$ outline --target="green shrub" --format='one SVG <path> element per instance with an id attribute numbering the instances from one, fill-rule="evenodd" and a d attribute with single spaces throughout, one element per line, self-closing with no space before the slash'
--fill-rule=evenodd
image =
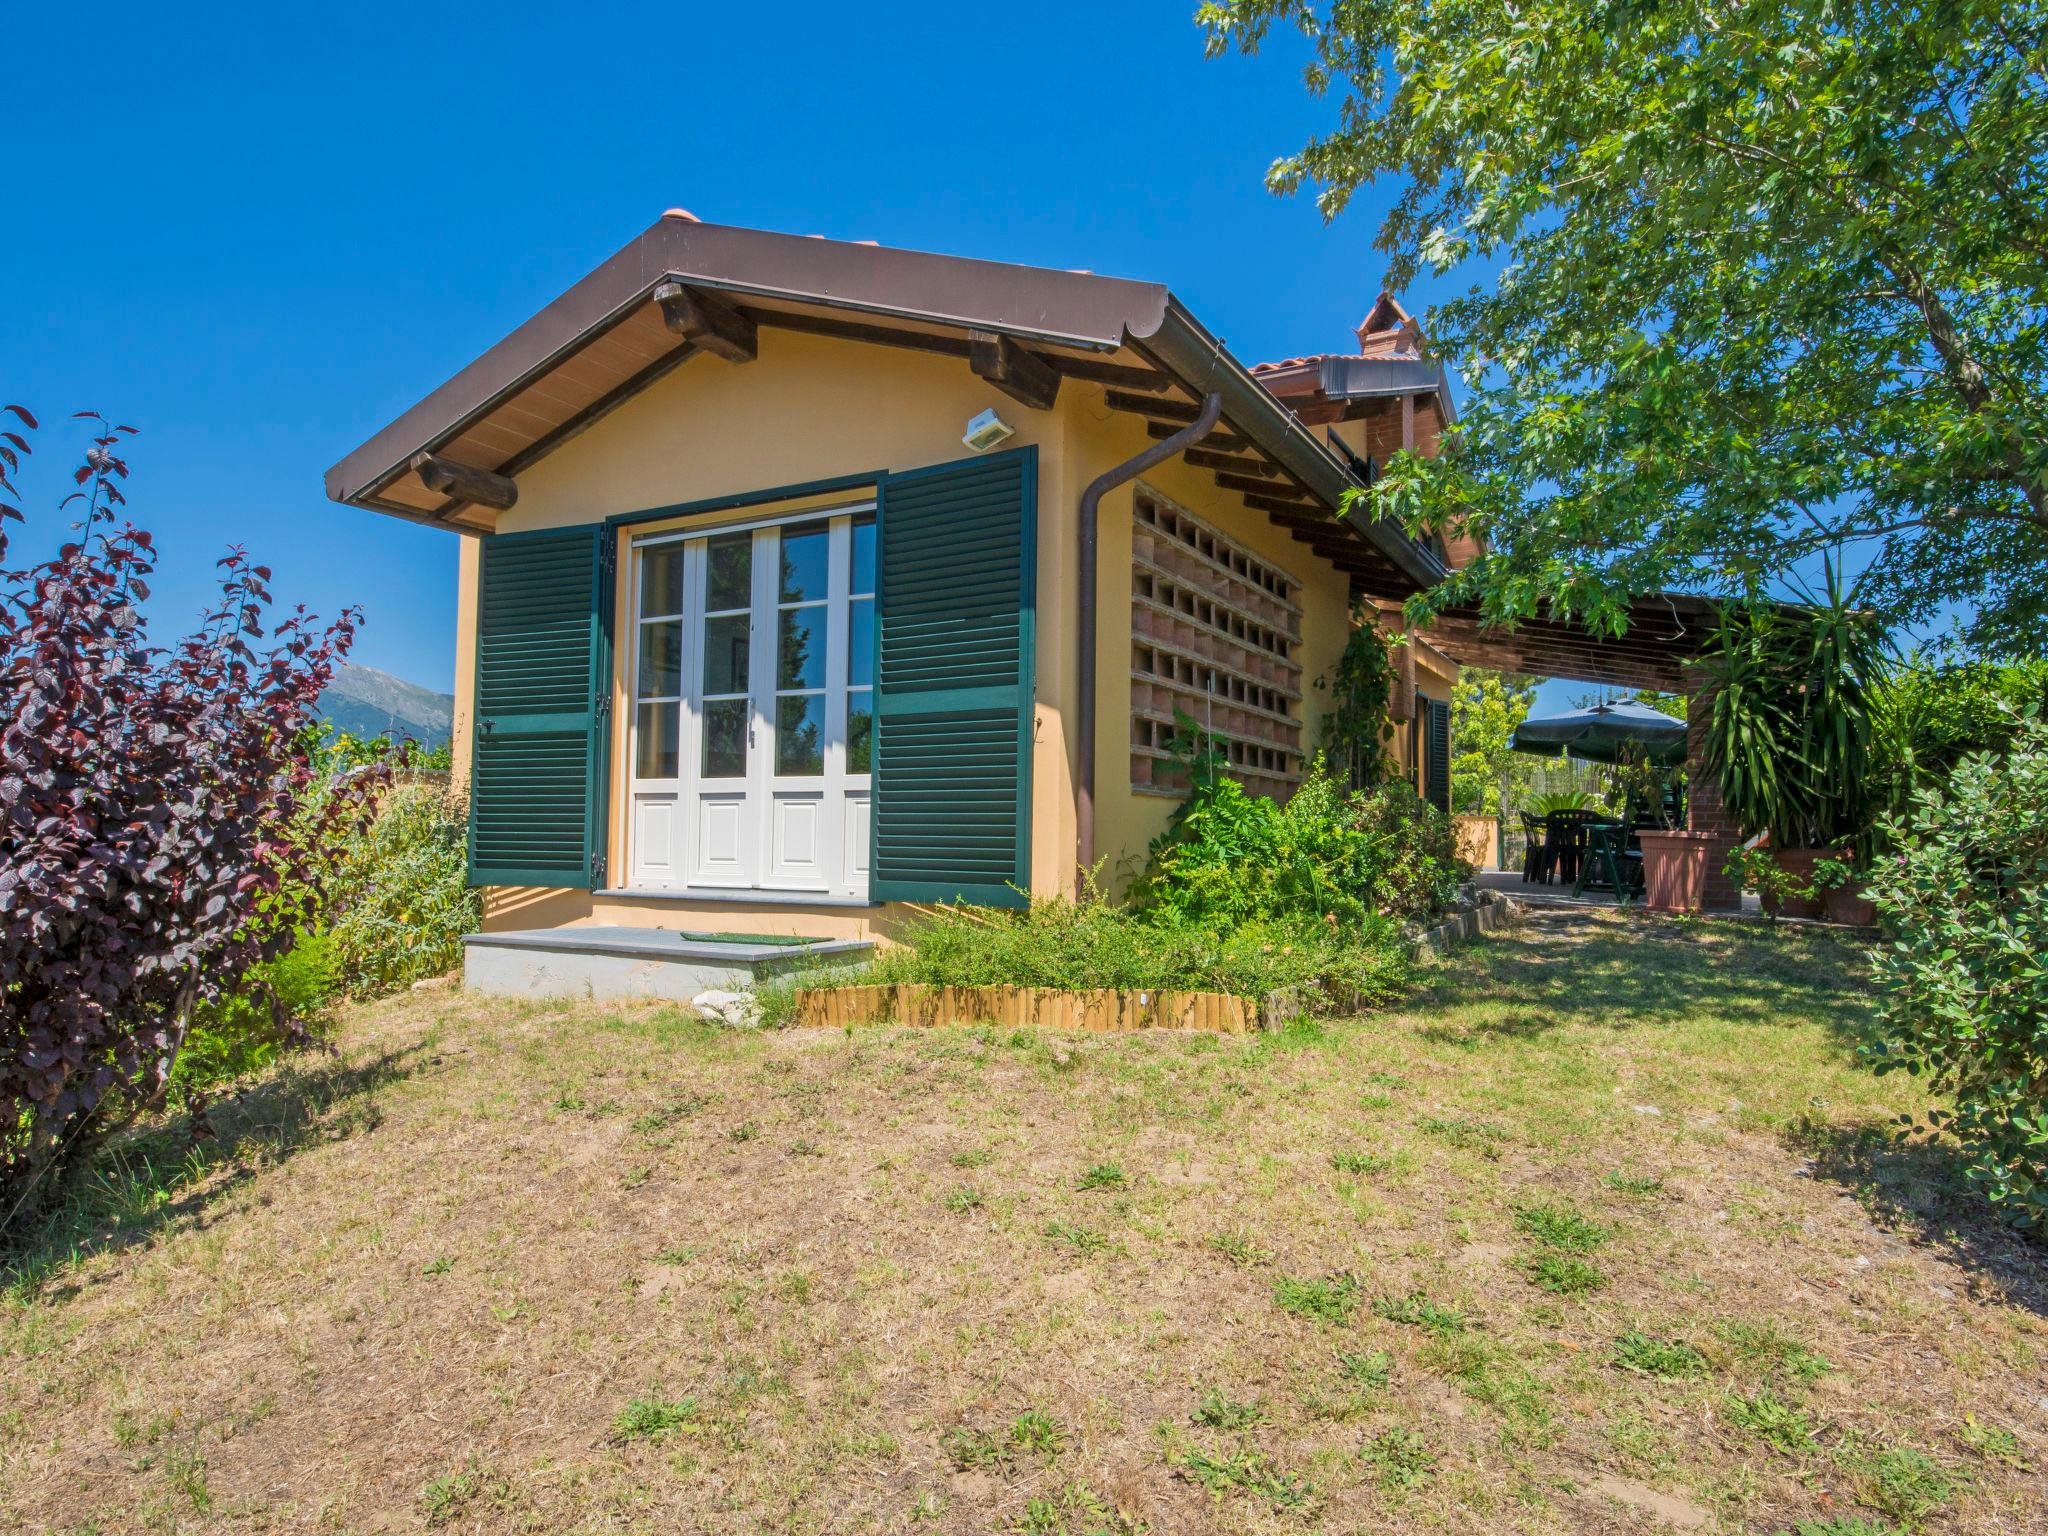
<path id="1" fill-rule="evenodd" d="M 2003 753 L 2011 747 L 2024 711 L 2048 709 L 2048 659 L 2013 665 L 1974 663 L 1937 667 L 1918 664 L 1899 669 L 1878 692 L 1872 773 L 1877 800 L 1889 813 L 1908 813 L 1915 791 L 1945 780 L 1964 757 L 1979 752 Z"/>
<path id="2" fill-rule="evenodd" d="M 261 963 L 251 973 L 251 984 L 222 999 L 196 1008 L 189 1032 L 170 1076 L 168 1096 L 172 1105 L 187 1106 L 221 1084 L 271 1065 L 283 1052 L 321 1029 L 323 1010 L 339 991 L 339 974 L 332 941 L 323 933 L 301 933 L 292 948 L 276 959 Z M 279 1020 L 291 1020 L 297 1029 L 287 1029 Z"/>
<path id="3" fill-rule="evenodd" d="M 1402 781 L 1347 795 L 1318 758 L 1285 806 L 1252 794 L 1220 771 L 1211 752 L 1198 742 L 1180 755 L 1193 787 L 1170 826 L 1152 845 L 1148 867 L 1133 893 L 1134 904 L 1182 921 L 1214 928 L 1307 917 L 1355 924 L 1371 914 L 1399 917 L 1433 915 L 1450 903 L 1463 876 L 1451 820 Z"/>
<path id="4" fill-rule="evenodd" d="M 481 920 L 480 897 L 466 882 L 466 812 L 461 799 L 435 786 L 410 785 L 389 793 L 376 819 L 350 849 L 329 905 L 335 914 L 331 934 L 341 983 L 353 996 L 375 996 L 453 969 L 461 960 L 461 935 L 475 930 Z"/>
<path id="5" fill-rule="evenodd" d="M 1895 939 L 1872 956 L 1882 994 L 1879 1040 L 1864 1049 L 1878 1072 L 1901 1070 L 1926 1075 L 1953 1103 L 1929 1113 L 1934 1125 L 1953 1136 L 1969 1157 L 1968 1174 L 1992 1203 L 2025 1227 L 2048 1222 L 2048 735 L 2048 733 L 2038 713 L 2018 717 L 2007 754 L 1973 753 L 1957 764 L 1947 788 L 1923 788 L 1885 830 L 1894 852 L 1876 861 L 1868 891 Z"/>

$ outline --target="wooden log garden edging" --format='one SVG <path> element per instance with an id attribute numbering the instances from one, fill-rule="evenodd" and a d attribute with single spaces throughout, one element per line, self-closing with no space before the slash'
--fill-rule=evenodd
<path id="1" fill-rule="evenodd" d="M 1215 992 L 1093 989 L 1078 991 L 1025 987 L 979 987 L 903 984 L 846 986 L 799 990 L 794 1021 L 799 1026 L 839 1028 L 865 1024 L 895 1023 L 917 1027 L 982 1024 L 1012 1027 L 1031 1026 L 1105 1032 L 1152 1028 L 1242 1033 L 1263 1027 L 1262 1007 L 1252 999 Z"/>

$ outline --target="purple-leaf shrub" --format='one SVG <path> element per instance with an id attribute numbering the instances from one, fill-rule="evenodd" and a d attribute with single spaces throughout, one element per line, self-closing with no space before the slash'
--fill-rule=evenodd
<path id="1" fill-rule="evenodd" d="M 149 645 L 144 608 L 155 554 L 151 534 L 124 520 L 125 440 L 133 430 L 81 412 L 97 428 L 63 505 L 76 520 L 70 538 L 43 564 L 8 569 L 8 523 L 22 521 L 14 484 L 37 422 L 26 408 L 6 406 L 0 426 L 0 1228 L 48 1194 L 60 1169 L 117 1114 L 154 1101 L 165 1085 L 197 1008 L 250 983 L 251 968 L 284 952 L 316 908 L 341 838 L 368 817 L 384 776 L 376 769 L 322 784 L 308 756 L 306 725 L 361 619 L 352 608 L 324 628 L 301 608 L 268 626 L 270 571 L 234 548 L 220 562 L 220 599 L 194 633 L 169 649 Z"/>

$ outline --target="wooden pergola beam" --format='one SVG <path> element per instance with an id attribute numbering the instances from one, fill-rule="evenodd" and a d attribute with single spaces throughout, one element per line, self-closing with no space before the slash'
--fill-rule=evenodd
<path id="1" fill-rule="evenodd" d="M 517 501 L 518 489 L 515 481 L 506 476 L 440 456 L 423 450 L 412 458 L 410 466 L 428 490 L 460 502 L 474 503 L 501 511 L 510 509 Z"/>
<path id="2" fill-rule="evenodd" d="M 1019 345 L 1006 334 L 971 330 L 969 360 L 971 371 L 1028 408 L 1047 411 L 1055 402 L 1062 377 L 1041 358 Z"/>
<path id="3" fill-rule="evenodd" d="M 673 283 L 663 283 L 655 288 L 653 296 L 660 305 L 668 329 L 697 348 L 735 363 L 754 361 L 758 355 L 758 335 L 756 322 L 733 306 L 702 291 Z"/>

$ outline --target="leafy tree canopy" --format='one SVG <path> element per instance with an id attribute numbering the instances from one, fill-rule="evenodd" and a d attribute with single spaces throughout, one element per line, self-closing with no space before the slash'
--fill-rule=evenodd
<path id="1" fill-rule="evenodd" d="M 1465 669 L 1453 688 L 1453 807 L 1459 811 L 1499 815 L 1504 791 L 1514 801 L 1533 775 L 1535 759 L 1513 751 L 1510 744 L 1515 730 L 1529 715 L 1535 696 L 1534 682 L 1517 676 L 1480 669 Z"/>
<path id="2" fill-rule="evenodd" d="M 1552 610 L 1618 632 L 1628 597 L 1666 588 L 1753 595 L 1814 552 L 1851 549 L 1870 561 L 1855 598 L 1895 621 L 1924 620 L 1947 601 L 1974 606 L 1967 640 L 1993 650 L 2038 650 L 2048 591 L 2048 0 L 1936 0 L 1910 7 L 1869 0 L 1518 0 L 1212 0 L 1198 12 L 1213 51 L 1256 48 L 1275 24 L 1300 27 L 1314 45 L 1308 87 L 1340 99 L 1335 129 L 1272 167 L 1276 190 L 1314 186 L 1328 216 L 1380 176 L 1403 178 L 1380 233 L 1394 286 L 1471 262 L 1489 277 L 1429 317 L 1435 343 L 1473 386 L 1456 449 L 1436 462 L 1397 459 L 1376 493 L 1378 509 L 1418 530 L 1471 524 L 1491 552 L 1417 607 L 1476 600 L 1498 620 Z"/>

